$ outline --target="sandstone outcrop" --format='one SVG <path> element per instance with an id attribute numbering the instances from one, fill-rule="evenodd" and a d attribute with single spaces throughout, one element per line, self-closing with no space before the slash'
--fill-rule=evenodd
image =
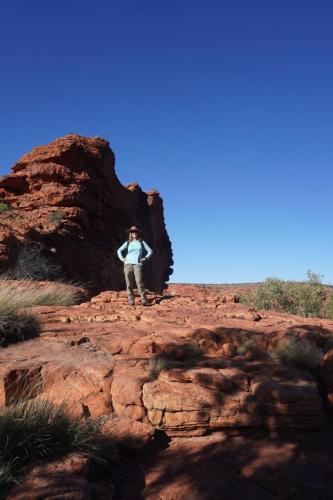
<path id="1" fill-rule="evenodd" d="M 125 287 L 121 263 L 114 252 L 126 238 L 125 230 L 134 223 L 142 228 L 143 236 L 154 251 L 154 256 L 146 266 L 146 280 L 148 288 L 156 292 L 161 292 L 172 271 L 172 252 L 163 217 L 163 202 L 157 191 L 143 192 L 137 183 L 122 186 L 114 170 L 115 159 L 107 141 L 98 137 L 90 138 L 72 134 L 56 140 L 47 145 L 37 147 L 20 159 L 12 168 L 13 172 L 0 179 L 0 201 L 8 205 L 11 209 L 0 213 L 0 265 L 2 272 L 13 265 L 20 249 L 28 242 L 38 242 L 60 263 L 67 276 L 82 283 L 86 283 L 96 291 L 109 289 L 120 290 Z"/>
<path id="2" fill-rule="evenodd" d="M 236 493 L 228 498 L 242 499 L 247 491 L 250 498 L 274 498 L 281 493 L 281 484 L 289 484 L 291 493 L 293 486 L 289 465 L 293 459 L 297 464 L 300 479 L 306 476 L 306 468 L 297 457 L 297 445 L 281 435 L 298 436 L 302 432 L 314 437 L 323 434 L 330 443 L 331 433 L 325 403 L 327 394 L 332 394 L 332 350 L 322 357 L 320 376 L 306 370 L 282 364 L 269 355 L 279 340 L 287 338 L 306 339 L 324 350 L 331 342 L 333 334 L 333 321 L 264 311 L 255 311 L 234 299 L 236 294 L 228 289 L 194 287 L 192 297 L 189 288 L 173 285 L 162 295 L 150 292 L 148 296 L 150 307 L 128 306 L 125 291 L 105 291 L 78 305 L 70 307 L 41 306 L 34 309 L 42 324 L 41 337 L 0 349 L 0 405 L 8 405 L 25 395 L 46 397 L 54 401 L 67 401 L 70 411 L 85 418 L 93 418 L 100 422 L 102 432 L 111 440 L 132 453 L 145 451 L 160 435 L 170 442 L 169 447 L 159 457 L 148 457 L 145 466 L 146 481 L 141 480 L 141 492 L 146 482 L 145 498 L 192 498 L 205 499 L 205 493 L 217 499 L 222 488 L 229 488 Z M 131 482 L 126 480 L 120 498 L 140 498 L 139 492 L 125 493 Z M 208 488 L 204 484 L 208 462 L 214 468 Z M 282 445 L 267 438 L 268 434 L 279 436 Z M 82 479 L 76 479 L 79 488 L 91 487 Z M 249 340 L 256 349 L 243 350 Z M 321 492 L 328 490 L 319 477 Z M 263 448 L 264 435 L 269 449 Z M 313 483 L 305 487 L 312 491 Z M 287 465 L 281 474 L 282 463 Z M 271 465 L 265 465 L 265 456 Z"/>
<path id="3" fill-rule="evenodd" d="M 333 332 L 333 321 L 306 318 L 261 311 L 261 321 L 256 320 L 257 313 L 245 305 L 225 300 L 225 294 L 215 290 L 197 289 L 195 298 L 178 295 L 177 287 L 172 286 L 168 295 L 147 294 L 152 307 L 139 306 L 132 308 L 127 305 L 125 292 L 104 292 L 79 305 L 70 307 L 35 307 L 43 325 L 41 337 L 0 350 L 0 403 L 6 405 L 31 391 L 35 395 L 40 394 L 55 401 L 67 400 L 73 413 L 95 417 L 108 415 L 153 426 L 171 436 L 201 435 L 216 429 L 234 430 L 260 428 L 275 430 L 290 430 L 319 427 L 324 423 L 323 403 L 314 375 L 304 370 L 282 365 L 267 355 L 279 339 L 287 337 L 306 338 L 323 346 Z M 326 384 L 327 392 L 331 392 L 331 351 L 323 358 L 322 377 Z M 249 341 L 256 343 L 256 351 L 239 354 L 241 347 Z"/>

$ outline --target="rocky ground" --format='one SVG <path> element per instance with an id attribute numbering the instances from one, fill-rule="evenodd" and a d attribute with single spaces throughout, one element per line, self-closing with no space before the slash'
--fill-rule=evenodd
<path id="1" fill-rule="evenodd" d="M 270 312 L 256 311 L 236 301 L 240 289 L 174 285 L 163 295 L 149 294 L 149 307 L 129 306 L 124 292 L 104 292 L 75 307 L 35 307 L 43 326 L 40 338 L 0 349 L 0 402 L 5 406 L 25 394 L 42 395 L 56 401 L 66 400 L 73 413 L 100 419 L 104 435 L 119 444 L 123 457 L 112 478 L 112 485 L 104 486 L 103 494 L 87 477 L 87 463 L 68 459 L 68 468 L 51 463 L 52 473 L 37 468 L 21 486 L 14 490 L 10 498 L 35 498 L 50 498 L 189 499 L 324 499 L 333 498 L 333 451 L 331 445 L 333 435 L 330 411 L 333 401 L 333 349 L 322 358 L 320 373 L 314 374 L 304 370 L 280 364 L 267 354 L 284 337 L 304 338 L 325 350 L 333 336 L 333 321 L 293 316 Z M 239 354 L 244 343 L 250 339 L 256 344 L 254 352 Z"/>

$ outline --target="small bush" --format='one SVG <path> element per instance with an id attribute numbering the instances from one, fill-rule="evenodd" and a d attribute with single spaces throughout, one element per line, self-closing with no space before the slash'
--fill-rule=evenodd
<path id="1" fill-rule="evenodd" d="M 320 275 L 308 271 L 307 275 L 308 281 L 301 283 L 280 280 L 276 278 L 267 278 L 265 282 L 253 291 L 241 297 L 240 301 L 258 309 L 272 310 L 305 316 L 311 316 L 318 317 L 323 316 L 323 300 L 325 295 L 325 291 L 320 279 Z"/>
<path id="2" fill-rule="evenodd" d="M 272 357 L 278 360 L 282 363 L 313 372 L 318 368 L 323 352 L 315 344 L 303 339 L 286 339 L 280 341 L 273 352 Z"/>
<path id="3" fill-rule="evenodd" d="M 0 212 L 5 212 L 10 210 L 10 206 L 8 204 L 4 203 L 0 203 Z"/>
<path id="4" fill-rule="evenodd" d="M 237 347 L 236 352 L 239 355 L 243 355 L 249 352 L 256 352 L 258 347 L 256 342 L 255 339 L 251 338 L 253 339 L 249 339 Z"/>
<path id="5" fill-rule="evenodd" d="M 330 294 L 330 295 L 327 302 L 324 306 L 324 316 L 328 318 L 333 319 L 333 294 Z"/>
<path id="6" fill-rule="evenodd" d="M 51 212 L 48 216 L 48 221 L 55 224 L 61 221 L 62 220 L 66 217 L 66 214 L 62 211 L 54 211 L 56 212 Z"/>
<path id="7" fill-rule="evenodd" d="M 47 280 L 59 280 L 63 278 L 63 273 L 60 265 L 53 260 L 52 256 L 47 255 L 47 251 L 43 245 L 38 243 L 32 242 L 32 243 L 25 245 L 22 249 L 19 254 L 14 268 L 9 272 L 9 276 L 18 280 L 34 280 L 38 281 Z"/>
<path id="8" fill-rule="evenodd" d="M 56 405 L 46 400 L 37 398 L 21 402 L 4 409 L 0 414 L 0 489 L 3 499 L 10 486 L 16 482 L 23 468 L 41 459 L 53 456 L 59 457 L 74 453 L 79 453 L 89 457 L 94 461 L 100 463 L 106 463 L 107 459 L 103 449 L 103 445 L 98 433 L 81 420 L 70 417 L 67 412 L 64 404 Z"/>

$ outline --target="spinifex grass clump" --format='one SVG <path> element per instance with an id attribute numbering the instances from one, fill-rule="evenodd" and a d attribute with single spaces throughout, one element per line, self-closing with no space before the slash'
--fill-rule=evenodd
<path id="1" fill-rule="evenodd" d="M 12 343 L 22 341 L 37 336 L 40 329 L 39 320 L 29 312 L 18 310 L 21 308 L 26 306 L 26 304 L 17 288 L 18 287 L 7 287 L 5 286 L 0 288 L 0 346 L 4 347 Z"/>
<path id="2" fill-rule="evenodd" d="M 46 248 L 41 244 L 35 242 L 31 242 L 23 247 L 19 253 L 14 267 L 9 273 L 9 277 L 19 280 L 34 280 L 38 281 L 45 280 L 62 280 L 63 274 L 61 267 L 48 252 Z"/>
<path id="3" fill-rule="evenodd" d="M 70 417 L 67 412 L 65 405 L 57 405 L 48 401 L 37 398 L 18 403 L 2 410 L 0 416 L 0 498 L 5 498 L 6 493 L 11 486 L 17 482 L 23 467 L 32 464 L 38 460 L 50 457 L 59 457 L 74 453 L 78 453 L 87 456 L 96 462 L 102 463 L 107 461 L 102 441 L 97 431 L 88 426 L 84 421 Z"/>
<path id="4" fill-rule="evenodd" d="M 279 342 L 272 354 L 272 357 L 280 361 L 281 363 L 297 367 L 311 372 L 315 372 L 319 365 L 323 352 L 314 344 L 304 339 L 284 339 Z"/>
<path id="5" fill-rule="evenodd" d="M 325 291 L 320 279 L 320 275 L 308 271 L 307 275 L 308 281 L 300 283 L 289 281 L 285 281 L 274 278 L 267 278 L 265 282 L 253 291 L 240 297 L 240 301 L 258 309 L 272 310 L 305 316 L 321 317 L 325 315 L 323 300 L 325 296 Z"/>
<path id="6" fill-rule="evenodd" d="M 9 310 L 3 310 L 0 305 L 0 347 L 5 347 L 10 344 L 26 340 L 38 336 L 40 329 L 40 324 L 37 318 L 32 314 L 24 312 L 23 313 Z"/>
<path id="7" fill-rule="evenodd" d="M 3 347 L 9 344 L 35 337 L 39 332 L 40 326 L 38 320 L 28 309 L 34 306 L 43 305 L 71 305 L 77 303 L 80 298 L 80 292 L 73 288 L 65 285 L 51 284 L 41 287 L 34 285 L 28 286 L 18 282 L 9 282 L 3 281 L 0 288 L 0 346 Z"/>
<path id="8" fill-rule="evenodd" d="M 27 306 L 50 305 L 68 306 L 77 304 L 82 298 L 82 292 L 78 289 L 64 283 L 51 283 L 42 286 L 32 285 L 26 286 L 22 293 Z"/>

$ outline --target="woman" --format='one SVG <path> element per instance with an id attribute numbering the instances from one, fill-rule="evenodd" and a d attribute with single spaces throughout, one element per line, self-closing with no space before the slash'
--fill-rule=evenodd
<path id="1" fill-rule="evenodd" d="M 134 277 L 141 297 L 141 303 L 145 306 L 148 304 L 145 292 L 143 277 L 143 263 L 150 258 L 153 253 L 150 247 L 141 238 L 139 230 L 136 226 L 132 226 L 128 231 L 129 235 L 128 240 L 116 251 L 119 258 L 124 264 L 124 272 L 128 297 L 128 301 L 131 306 L 135 306 L 134 293 L 133 289 L 134 287 Z"/>

